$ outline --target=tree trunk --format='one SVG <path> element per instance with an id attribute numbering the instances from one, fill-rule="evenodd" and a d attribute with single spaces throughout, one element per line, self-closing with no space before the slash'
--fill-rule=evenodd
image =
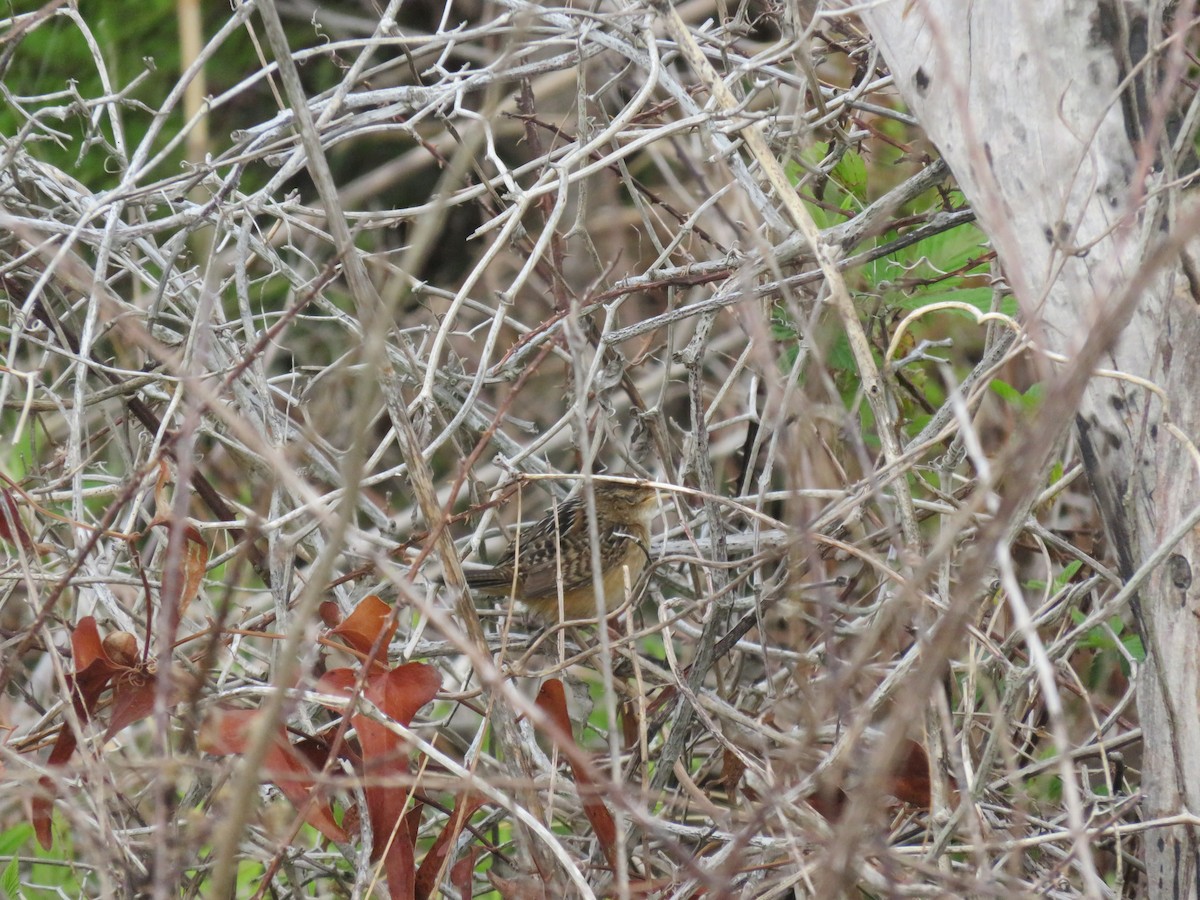
<path id="1" fill-rule="evenodd" d="M 1132 599 L 1148 654 L 1139 676 L 1139 711 L 1144 734 L 1144 820 L 1200 811 L 1200 590 L 1192 584 L 1200 539 L 1185 523 L 1200 499 L 1197 458 L 1188 438 L 1200 435 L 1200 398 L 1194 373 L 1200 350 L 1196 303 L 1181 276 L 1181 255 L 1170 234 L 1178 205 L 1150 189 L 1174 179 L 1169 115 L 1174 43 L 1161 44 L 1162 25 L 1149 2 L 1049 2 L 919 0 L 879 4 L 864 15 L 905 100 L 944 157 L 992 241 L 1035 340 L 1045 349 L 1071 357 L 1093 328 L 1122 329 L 1110 348 L 1104 367 L 1154 382 L 1161 393 L 1133 381 L 1094 376 L 1077 418 L 1079 444 L 1122 575 L 1128 581 L 1182 522 L 1185 535 Z M 1150 897 L 1198 897 L 1198 829 L 1191 824 L 1149 829 L 1144 838 Z M 1136 305 L 1119 312 L 1120 297 L 1136 290 Z M 1178 141 L 1190 148 L 1191 134 Z"/>

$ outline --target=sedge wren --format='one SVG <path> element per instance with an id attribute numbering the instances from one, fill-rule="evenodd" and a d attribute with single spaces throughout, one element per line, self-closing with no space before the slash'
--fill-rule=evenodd
<path id="1" fill-rule="evenodd" d="M 523 528 L 497 565 L 464 573 L 469 586 L 485 595 L 519 599 L 542 622 L 559 622 L 559 585 L 561 581 L 562 613 L 567 620 L 597 616 L 586 500 L 578 495 L 559 504 L 535 524 Z M 636 582 L 649 560 L 649 524 L 656 498 L 653 487 L 599 481 L 593 485 L 605 608 L 613 611 L 624 598 L 627 571 L 630 585 Z"/>

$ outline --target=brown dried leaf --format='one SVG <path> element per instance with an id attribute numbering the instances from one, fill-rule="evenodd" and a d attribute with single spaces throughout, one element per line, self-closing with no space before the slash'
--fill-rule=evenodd
<path id="1" fill-rule="evenodd" d="M 604 788 L 596 785 L 587 766 L 579 763 L 577 754 L 568 752 L 566 755 L 576 782 L 579 796 L 585 814 L 610 865 L 616 869 L 617 849 L 617 837 L 615 821 L 601 798 Z M 549 717 L 560 734 L 550 736 L 557 742 L 570 742 L 569 749 L 576 748 L 572 731 L 570 717 L 566 702 L 564 687 L 559 679 L 549 679 L 541 687 L 535 703 Z"/>
<path id="2" fill-rule="evenodd" d="M 262 778 L 275 784 L 297 810 L 305 810 L 304 820 L 331 841 L 345 844 L 350 839 L 343 828 L 335 822 L 329 800 L 317 800 L 311 796 L 317 787 L 315 770 L 311 768 L 303 755 L 295 750 L 289 742 L 286 728 L 280 724 L 264 759 Z M 218 709 L 207 720 L 201 730 L 198 743 L 203 750 L 214 755 L 239 755 L 247 752 L 254 723 L 260 714 L 257 709 L 241 710 Z"/>
<path id="3" fill-rule="evenodd" d="M 198 529 L 189 525 L 182 531 L 186 541 L 185 553 L 183 558 L 184 574 L 182 581 L 182 588 L 177 607 L 179 616 L 185 615 L 188 607 L 198 594 L 205 574 L 209 557 L 209 548 Z"/>
<path id="4" fill-rule="evenodd" d="M 433 896 L 437 888 L 437 877 L 444 865 L 449 850 L 453 848 L 461 832 L 471 817 L 486 801 L 482 795 L 469 792 L 458 796 L 454 810 L 423 860 L 417 872 L 415 889 L 416 897 L 420 900 Z M 472 861 L 471 869 L 473 869 L 474 852 L 468 854 Z M 453 868 L 451 877 L 453 882 L 453 871 L 458 869 L 461 862 Z M 471 896 L 469 888 L 462 896 Z M 470 871 L 467 875 L 469 885 Z"/>
<path id="5" fill-rule="evenodd" d="M 332 629 L 331 633 L 340 637 L 355 650 L 364 655 L 368 654 L 383 634 L 382 645 L 385 650 L 396 630 L 397 626 L 392 616 L 392 609 L 376 595 L 368 595 L 359 603 L 348 617 Z M 385 659 L 385 655 L 380 653 L 379 660 Z"/>
<path id="6" fill-rule="evenodd" d="M 931 787 L 928 755 L 923 746 L 918 741 L 908 740 L 906 753 L 892 779 L 889 792 L 899 800 L 929 810 L 931 803 Z"/>
<path id="7" fill-rule="evenodd" d="M 357 733 L 362 751 L 362 767 L 365 784 L 364 791 L 373 836 L 372 859 L 383 858 L 392 896 L 415 896 L 415 857 L 412 838 L 405 824 L 405 810 L 411 793 L 408 787 L 408 749 L 402 737 L 367 715 L 356 713 L 349 718 Z M 441 685 L 440 675 L 434 667 L 421 663 L 411 663 L 381 672 L 377 670 L 363 681 L 362 695 L 392 719 L 407 727 L 421 707 L 434 698 Z M 359 670 L 348 668 L 330 670 L 317 681 L 317 689 L 326 693 L 352 698 L 359 681 Z"/>
<path id="8" fill-rule="evenodd" d="M 0 538 L 12 544 L 19 545 L 28 553 L 36 553 L 36 547 L 20 516 L 14 493 L 11 489 L 0 490 Z"/>

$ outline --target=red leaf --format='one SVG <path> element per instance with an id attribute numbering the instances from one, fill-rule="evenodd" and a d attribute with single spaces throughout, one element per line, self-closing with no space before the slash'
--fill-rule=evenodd
<path id="1" fill-rule="evenodd" d="M 407 663 L 393 668 L 385 673 L 369 676 L 366 696 L 392 718 L 407 727 L 421 708 L 434 699 L 441 686 L 441 679 L 438 670 L 432 666 L 421 663 Z"/>
<path id="2" fill-rule="evenodd" d="M 931 803 L 931 783 L 928 757 L 922 745 L 918 741 L 907 740 L 908 750 L 892 778 L 889 792 L 899 800 L 929 810 Z"/>
<path id="3" fill-rule="evenodd" d="M 0 491 L 0 538 L 5 540 L 12 544 L 18 544 L 28 553 L 33 553 L 37 550 L 35 545 L 20 517 L 13 490 L 7 489 Z"/>
<path id="4" fill-rule="evenodd" d="M 415 856 L 412 842 L 402 830 L 396 834 L 394 839 L 384 845 L 384 867 L 390 896 L 395 900 L 415 900 L 415 883 L 414 878 Z"/>
<path id="5" fill-rule="evenodd" d="M 633 750 L 638 746 L 640 739 L 640 723 L 638 707 L 634 701 L 626 699 L 622 702 L 619 708 L 620 724 L 622 732 L 623 746 L 625 750 Z"/>
<path id="6" fill-rule="evenodd" d="M 154 678 L 145 673 L 138 672 L 129 674 L 117 680 L 114 685 L 113 707 L 103 740 L 106 741 L 127 726 L 148 716 L 153 712 L 157 691 L 157 685 Z"/>
<path id="7" fill-rule="evenodd" d="M 410 794 L 407 747 L 402 737 L 365 714 L 356 713 L 349 716 L 362 748 L 364 791 L 373 838 L 372 859 L 383 858 L 392 897 L 415 897 L 413 842 L 403 821 Z M 441 685 L 440 673 L 434 667 L 420 663 L 410 663 L 367 676 L 363 684 L 363 696 L 393 720 L 407 727 L 421 707 L 434 698 Z M 358 671 L 348 668 L 330 670 L 317 681 L 317 690 L 350 698 L 358 682 Z"/>
<path id="8" fill-rule="evenodd" d="M 453 866 L 450 873 L 450 882 L 456 889 L 461 897 L 471 897 L 474 871 L 477 857 L 477 849 L 473 844 L 468 846 L 463 856 Z"/>
<path id="9" fill-rule="evenodd" d="M 533 877 L 501 877 L 494 868 L 487 872 L 488 880 L 504 900 L 549 900 L 550 896 L 548 885 L 544 879 Z"/>
<path id="10" fill-rule="evenodd" d="M 264 759 L 263 779 L 274 783 L 298 810 L 306 810 L 304 820 L 332 841 L 342 843 L 349 842 L 349 835 L 335 822 L 329 801 L 309 800 L 316 787 L 315 772 L 308 764 L 304 756 L 291 746 L 284 726 L 280 724 Z M 239 755 L 247 752 L 254 722 L 260 714 L 260 710 L 238 710 L 218 709 L 206 722 L 200 733 L 199 744 L 202 749 L 215 755 Z"/>
<path id="11" fill-rule="evenodd" d="M 425 805 L 423 801 L 417 800 L 405 816 L 404 824 L 409 841 L 415 846 L 417 840 L 420 834 L 421 823 L 425 809 Z"/>
<path id="12" fill-rule="evenodd" d="M 678 689 L 673 685 L 669 685 L 664 687 L 656 697 L 651 701 L 646 710 L 646 714 L 648 718 L 653 718 L 662 708 L 671 703 L 675 702 L 678 695 Z"/>
<path id="13" fill-rule="evenodd" d="M 95 702 L 106 687 L 108 681 L 122 669 L 112 661 L 101 639 L 94 617 L 88 616 L 79 621 L 71 637 L 74 667 L 74 685 L 83 702 L 82 711 L 90 715 L 95 706 Z"/>
<path id="14" fill-rule="evenodd" d="M 342 826 L 345 831 L 350 834 L 358 834 L 361 830 L 361 817 L 360 808 L 356 805 L 351 805 L 344 811 L 342 819 Z"/>
<path id="15" fill-rule="evenodd" d="M 129 632 L 120 631 L 111 633 L 105 636 L 101 642 L 103 653 L 111 664 L 122 667 L 131 668 L 138 666 L 141 662 L 138 640 L 136 636 Z"/>
<path id="16" fill-rule="evenodd" d="M 441 679 L 437 669 L 424 663 L 409 663 L 367 676 L 364 681 L 363 696 L 394 720 L 407 727 L 420 709 L 434 698 L 441 685 Z M 328 671 L 317 681 L 317 690 L 330 694 L 351 698 L 358 681 L 358 672 L 350 668 L 339 668 Z"/>
<path id="17" fill-rule="evenodd" d="M 580 797 L 584 812 L 596 835 L 606 859 L 614 870 L 617 866 L 617 835 L 615 821 L 600 797 L 600 790 L 593 785 L 582 780 L 577 777 Z"/>
<path id="18" fill-rule="evenodd" d="M 114 676 L 126 669 L 112 661 L 100 636 L 94 618 L 89 616 L 80 620 L 71 636 L 75 670 L 68 680 L 71 687 L 73 708 L 84 723 L 89 722 L 101 696 Z M 76 747 L 76 733 L 69 723 L 63 723 L 47 762 L 51 765 L 60 765 L 68 760 Z M 124 646 L 124 642 L 118 639 L 114 646 Z"/>
<path id="19" fill-rule="evenodd" d="M 77 744 L 76 732 L 70 723 L 64 723 L 60 728 L 46 763 L 50 766 L 59 766 L 67 762 L 73 754 Z"/>
<path id="20" fill-rule="evenodd" d="M 38 789 L 31 799 L 30 819 L 39 843 L 43 849 L 50 850 L 53 846 L 53 837 L 51 827 L 55 787 L 52 779 L 47 776 L 42 776 L 38 782 Z"/>
<path id="21" fill-rule="evenodd" d="M 322 601 L 319 606 L 319 616 L 324 624 L 331 630 L 336 628 L 342 620 L 340 609 L 337 603 L 330 601 Z"/>
<path id="22" fill-rule="evenodd" d="M 163 587 L 178 588 L 178 596 L 174 598 L 164 597 L 164 603 L 169 609 L 172 602 L 177 616 L 182 617 L 190 604 L 198 594 L 206 570 L 209 557 L 209 549 L 198 529 L 189 525 L 182 529 L 169 528 L 169 540 L 176 541 L 181 537 L 185 540 L 185 548 L 180 560 L 182 564 L 182 577 L 178 574 L 172 573 L 171 578 L 164 572 Z M 172 547 L 168 547 L 167 559 L 174 558 Z"/>
<path id="23" fill-rule="evenodd" d="M 556 727 L 562 734 L 562 738 L 574 744 L 571 721 L 566 702 L 564 687 L 560 679 L 549 679 L 542 685 L 537 696 L 535 703 L 551 720 Z"/>
<path id="24" fill-rule="evenodd" d="M 94 618 L 89 615 L 78 622 L 71 636 L 74 672 L 68 679 L 73 709 L 83 724 L 90 722 L 101 697 L 114 677 L 122 676 L 132 683 L 144 679 L 140 666 L 133 666 L 114 660 L 113 655 L 123 662 L 131 658 L 136 663 L 137 638 L 125 632 L 114 632 L 102 640 Z M 31 820 L 40 843 L 47 849 L 51 847 L 52 836 L 50 828 L 53 805 L 54 781 L 45 776 L 40 783 L 44 792 L 33 799 L 31 805 Z M 145 716 L 153 707 L 153 686 L 152 682 L 148 700 L 131 692 L 123 698 L 115 694 L 115 710 L 105 740 L 121 728 Z M 79 743 L 72 722 L 65 722 L 59 729 L 47 761 L 48 766 L 59 767 L 69 761 Z"/>
<path id="25" fill-rule="evenodd" d="M 314 687 L 318 692 L 350 699 L 354 697 L 354 690 L 358 682 L 358 676 L 356 670 L 349 668 L 343 667 L 329 670 L 318 678 Z M 329 706 L 336 712 L 342 712 L 343 708 L 339 706 Z"/>
<path id="26" fill-rule="evenodd" d="M 381 848 L 390 897 L 405 900 L 415 900 L 415 862 L 414 835 L 418 828 L 424 804 L 417 804 L 405 815 L 401 809 L 401 816 L 393 833 L 387 834 L 387 840 Z M 380 837 L 375 835 L 376 845 L 380 844 Z"/>
<path id="27" fill-rule="evenodd" d="M 323 770 L 328 762 L 330 747 L 326 741 L 310 737 L 302 737 L 292 743 L 293 749 L 304 757 L 312 768 L 318 771 Z"/>
<path id="28" fill-rule="evenodd" d="M 834 788 L 820 787 L 816 793 L 808 797 L 807 801 L 814 810 L 829 822 L 838 822 L 849 800 L 848 795 L 839 787 Z"/>
<path id="29" fill-rule="evenodd" d="M 433 895 L 437 888 L 438 876 L 444 865 L 448 852 L 455 844 L 461 832 L 471 817 L 485 802 L 485 798 L 481 795 L 469 792 L 458 796 L 455 809 L 424 858 L 417 872 L 416 879 L 416 898 L 423 900 Z M 472 862 L 467 874 L 468 884 L 470 883 L 470 873 L 473 869 L 474 854 L 470 853 Z M 462 891 L 462 896 L 471 896 L 470 890 Z M 458 884 L 452 872 L 451 879 Z"/>
<path id="30" fill-rule="evenodd" d="M 349 842 L 349 835 L 336 823 L 329 800 L 309 800 L 315 788 L 315 773 L 310 769 L 302 756 L 295 752 L 286 739 L 286 730 L 281 727 L 279 735 L 268 750 L 264 760 L 264 776 L 277 786 L 297 810 L 304 810 L 304 820 L 330 840 L 339 843 Z"/>
<path id="31" fill-rule="evenodd" d="M 149 526 L 166 526 L 168 534 L 167 560 L 182 566 L 182 571 L 164 571 L 162 578 L 162 599 L 164 609 L 170 610 L 176 622 L 186 613 L 186 609 L 198 594 L 209 557 L 209 548 L 199 530 L 193 526 L 173 527 L 177 520 L 174 511 L 173 504 L 166 491 L 171 473 L 165 461 L 159 461 L 159 472 L 154 492 L 155 504 L 155 514 Z M 186 542 L 181 553 L 177 548 L 177 543 L 181 538 Z"/>
<path id="32" fill-rule="evenodd" d="M 736 797 L 746 766 L 742 759 L 727 748 L 724 752 L 722 778 L 726 790 L 731 802 Z"/>
<path id="33" fill-rule="evenodd" d="M 616 869 L 617 849 L 617 835 L 615 822 L 601 798 L 606 787 L 597 786 L 590 773 L 589 767 L 579 761 L 577 753 L 568 752 L 576 748 L 571 727 L 571 722 L 562 683 L 557 679 L 549 679 L 541 687 L 535 703 L 552 721 L 560 735 L 550 735 L 557 742 L 570 744 L 563 748 L 575 779 L 582 807 L 610 866 Z"/>
<path id="34" fill-rule="evenodd" d="M 155 504 L 155 516 L 151 524 L 164 524 L 170 520 L 171 504 L 166 492 L 166 486 L 170 478 L 170 470 L 165 460 L 159 459 L 159 471 L 154 492 Z"/>
<path id="35" fill-rule="evenodd" d="M 331 630 L 355 650 L 364 655 L 368 654 L 383 633 L 382 646 L 385 652 L 397 627 L 392 617 L 392 609 L 376 595 L 368 595 L 359 603 L 348 617 Z M 382 652 L 377 658 L 381 661 L 387 658 Z"/>
<path id="36" fill-rule="evenodd" d="M 408 835 L 398 833 L 408 798 L 408 791 L 403 785 L 408 772 L 408 758 L 403 739 L 385 726 L 362 714 L 354 713 L 349 719 L 357 734 L 361 749 L 365 799 L 373 836 L 372 859 L 379 859 L 386 849 L 402 845 L 394 851 L 403 854 Z M 329 671 L 317 681 L 317 689 L 326 693 L 350 697 L 357 682 L 355 670 L 343 668 Z M 374 679 L 369 679 L 364 688 L 364 695 L 378 706 L 370 682 Z M 399 784 L 393 784 L 393 776 L 398 776 Z"/>

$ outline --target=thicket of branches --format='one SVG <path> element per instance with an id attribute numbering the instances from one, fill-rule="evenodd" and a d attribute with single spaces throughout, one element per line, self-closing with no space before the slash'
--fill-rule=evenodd
<path id="1" fill-rule="evenodd" d="M 1129 678 L 1142 650 L 1129 633 L 1072 446 L 1038 479 L 1022 526 L 993 553 L 984 533 L 1036 401 L 1039 371 L 972 214 L 893 92 L 887 71 L 856 19 L 833 3 L 538 6 L 523 2 L 315 6 L 267 1 L 178 14 L 182 60 L 170 59 L 176 10 L 147 7 L 158 40 L 143 46 L 114 3 L 79 9 L 60 1 L 1 20 L 0 303 L 2 720 L 0 863 L 6 884 L 100 896 L 261 894 L 538 895 L 760 896 L 1073 894 L 1095 873 L 1123 894 L 1137 891 L 1136 726 Z M 543 629 L 514 608 L 462 594 L 459 562 L 495 559 L 512 527 L 578 486 L 579 473 L 633 474 L 661 487 L 650 570 L 608 625 Z M 966 640 L 937 628 L 941 612 L 964 594 L 977 598 Z"/>

